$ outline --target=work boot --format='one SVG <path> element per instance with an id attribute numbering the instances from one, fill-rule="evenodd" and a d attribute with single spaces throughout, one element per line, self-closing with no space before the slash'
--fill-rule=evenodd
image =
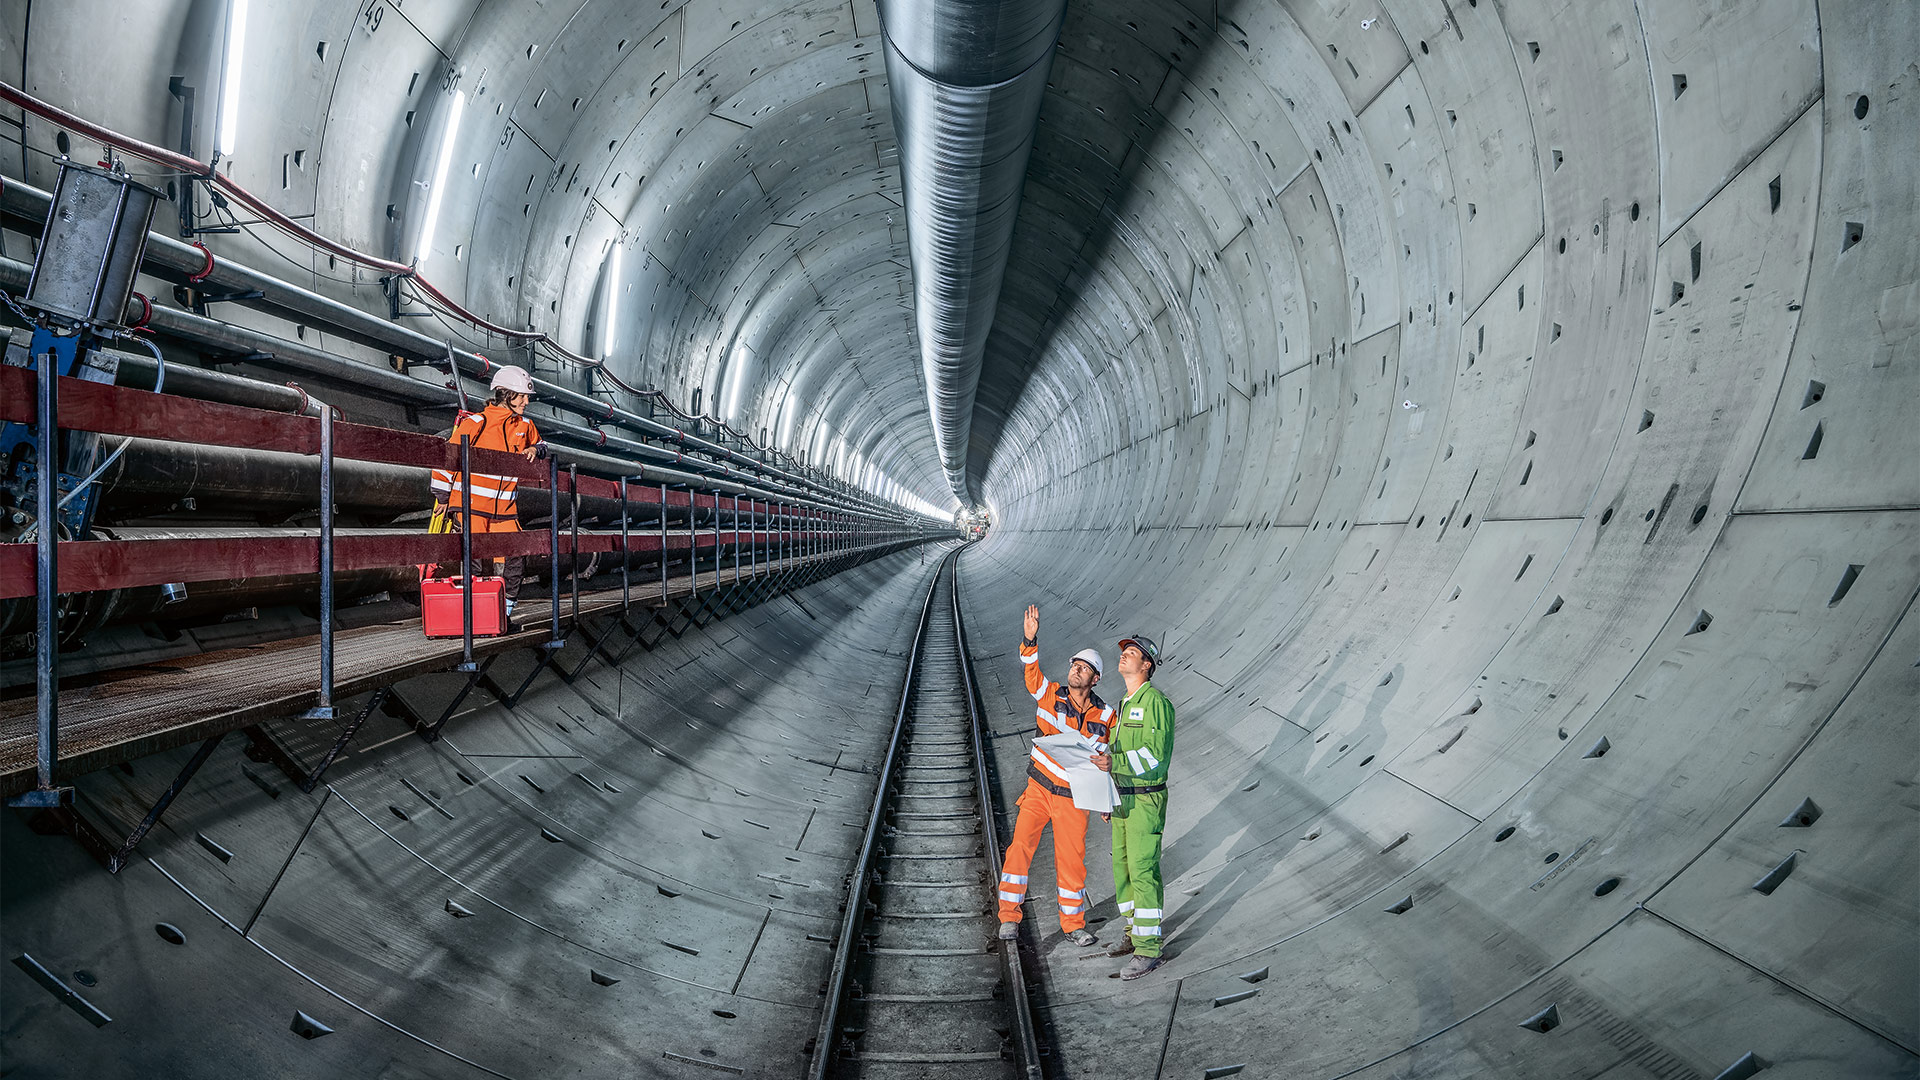
<path id="1" fill-rule="evenodd" d="M 1079 928 L 1067 933 L 1067 939 L 1077 946 L 1086 947 L 1096 944 L 1099 938 L 1085 928 Z"/>
<path id="2" fill-rule="evenodd" d="M 1162 958 L 1135 955 L 1120 972 L 1120 979 L 1130 981 L 1144 976 L 1162 964 Z"/>
<path id="3" fill-rule="evenodd" d="M 1017 941 L 1019 921 L 1002 921 L 999 926 L 998 939 L 1004 941 Z"/>
<path id="4" fill-rule="evenodd" d="M 1124 932 L 1119 940 L 1108 949 L 1107 955 L 1111 957 L 1118 957 L 1128 955 L 1134 952 L 1135 947 L 1130 934 Z"/>

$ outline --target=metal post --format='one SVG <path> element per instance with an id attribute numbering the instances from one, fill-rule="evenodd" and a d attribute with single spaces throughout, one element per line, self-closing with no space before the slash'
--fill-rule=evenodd
<path id="1" fill-rule="evenodd" d="M 320 677 L 318 705 L 308 713 L 310 719 L 333 719 L 335 715 L 333 702 L 335 646 L 334 629 L 334 559 L 333 408 L 324 402 L 320 406 L 320 478 L 319 562 L 320 614 Z"/>
<path id="2" fill-rule="evenodd" d="M 15 805 L 59 805 L 66 801 L 54 787 L 53 772 L 57 759 L 59 662 L 57 617 L 58 509 L 58 455 L 57 396 L 58 364 L 56 354 L 51 350 L 39 358 L 37 385 L 38 440 L 35 454 L 37 531 L 36 544 L 37 790 L 13 801 Z"/>
<path id="3" fill-rule="evenodd" d="M 621 556 L 622 606 L 623 616 L 630 607 L 629 530 L 628 495 L 628 478 L 623 476 L 619 481 L 621 509 Z"/>
<path id="4" fill-rule="evenodd" d="M 714 569 L 715 577 L 714 588 L 717 595 L 720 587 L 722 554 L 720 519 L 720 498 L 722 493 L 716 489 L 714 496 L 714 516 L 713 521 L 714 541 Z"/>
<path id="5" fill-rule="evenodd" d="M 571 538 L 570 568 L 571 604 L 573 625 L 577 628 L 579 624 L 579 574 L 578 521 L 579 501 L 577 487 L 577 465 L 570 463 L 568 467 L 569 487 L 569 511 Z"/>
<path id="6" fill-rule="evenodd" d="M 559 514 L 560 507 L 559 488 L 559 467 L 557 459 L 549 455 L 550 524 L 550 640 L 546 646 L 551 649 L 560 649 L 565 644 L 560 625 L 561 621 L 557 578 L 560 552 Z"/>
<path id="7" fill-rule="evenodd" d="M 472 509 L 471 436 L 464 434 L 460 436 L 460 459 L 462 502 L 461 521 L 461 570 L 463 621 L 463 658 L 457 670 L 468 672 L 475 671 L 473 653 L 473 593 L 476 585 L 472 552 Z"/>
<path id="8" fill-rule="evenodd" d="M 733 556 L 736 586 L 741 582 L 740 551 L 740 498 L 736 492 L 733 501 L 733 534 Z"/>
<path id="9" fill-rule="evenodd" d="M 662 483 L 660 489 L 660 522 L 659 526 L 660 542 L 660 572 L 662 605 L 666 605 L 668 588 L 668 562 L 667 545 L 668 537 L 667 514 L 667 485 Z"/>
<path id="10" fill-rule="evenodd" d="M 689 547 L 690 599 L 698 599 L 698 560 L 697 543 L 698 539 L 697 516 L 698 492 L 689 487 L 689 521 L 688 525 Z"/>

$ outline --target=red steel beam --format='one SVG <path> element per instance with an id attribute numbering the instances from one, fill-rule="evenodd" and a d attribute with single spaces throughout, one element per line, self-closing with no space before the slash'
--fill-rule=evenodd
<path id="1" fill-rule="evenodd" d="M 62 542 L 59 546 L 59 591 L 65 594 L 183 582 L 317 573 L 318 538 L 309 536 Z M 335 570 L 346 571 L 425 563 L 458 564 L 460 551 L 458 534 L 348 535 L 335 536 Z M 0 544 L 0 600 L 34 596 L 34 547 L 28 544 Z M 547 554 L 551 537 L 544 531 L 474 534 L 473 553 L 476 559 Z M 582 553 L 619 551 L 618 533 L 581 534 L 579 548 Z M 635 553 L 659 552 L 662 539 L 655 533 L 632 533 L 628 549 Z M 668 535 L 668 551 L 688 550 L 688 533 L 681 532 Z M 697 549 L 713 549 L 716 540 L 709 530 L 692 536 Z M 722 531 L 721 544 L 730 543 L 731 533 Z M 762 531 L 757 540 L 764 543 L 769 535 Z"/>

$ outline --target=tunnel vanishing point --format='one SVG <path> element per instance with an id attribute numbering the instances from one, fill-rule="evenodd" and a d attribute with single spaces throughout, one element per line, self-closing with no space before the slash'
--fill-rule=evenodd
<path id="1" fill-rule="evenodd" d="M 555 627 L 576 583 L 596 606 L 478 677 L 347 644 L 412 619 L 410 566 L 339 571 L 342 692 L 333 719 L 259 704 L 320 627 L 313 575 L 221 568 L 62 597 L 60 708 L 107 733 L 55 776 L 72 806 L 4 810 L 0 1075 L 12 1077 L 801 1077 L 839 1045 L 816 1040 L 859 858 L 920 613 L 959 509 L 991 527 L 956 557 L 992 801 L 1005 836 L 1033 731 L 1016 648 L 1024 605 L 1040 605 L 1042 667 L 1137 632 L 1157 636 L 1178 724 L 1164 841 L 1167 964 L 1131 983 L 1052 927 L 1045 843 L 1021 953 L 1045 1077 L 1916 1078 L 1920 1066 L 1920 5 L 1904 0 L 800 0 L 7 0 L 0 4 L 1 286 L 23 296 L 63 157 L 113 164 L 159 194 L 137 289 L 157 362 L 123 336 L 116 394 L 166 387 L 205 410 L 244 407 L 441 438 L 496 364 L 529 366 L 542 391 L 530 413 L 562 455 L 549 493 L 523 484 L 521 516 L 540 543 L 528 603 Z M 198 426 L 136 437 L 96 495 L 89 543 L 313 544 L 315 458 L 235 447 Z M 6 528 L 4 743 L 32 787 L 39 638 L 24 515 Z M 343 459 L 336 476 L 342 544 L 411 543 L 424 530 L 425 468 Z M 621 581 L 641 570 L 674 612 L 617 650 Z M 126 837 L 178 776 L 192 776 L 114 874 L 75 835 Z M 1119 935 L 1102 825 L 1088 852 L 1094 930 Z M 620 524 L 659 534 L 655 555 L 614 557 Z M 31 365 L 27 314 L 11 312 L 10 369 Z M 655 501 L 635 514 L 607 492 L 630 472 Z M 137 706 L 156 719 L 136 737 L 111 732 Z M 6 415 L 30 424 L 30 372 Z M 568 464 L 583 508 L 559 513 Z"/>

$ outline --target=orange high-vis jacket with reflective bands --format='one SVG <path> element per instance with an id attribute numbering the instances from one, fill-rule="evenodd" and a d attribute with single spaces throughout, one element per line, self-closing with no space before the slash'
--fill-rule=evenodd
<path id="1" fill-rule="evenodd" d="M 1037 702 L 1036 720 L 1040 735 L 1052 735 L 1071 730 L 1084 736 L 1104 750 L 1109 738 L 1114 711 L 1089 690 L 1089 704 L 1084 711 L 1075 710 L 1067 686 L 1047 680 L 1039 669 L 1037 643 L 1023 640 L 1019 649 L 1026 686 Z M 1028 775 L 1056 795 L 1071 797 L 1069 777 L 1065 769 L 1037 745 L 1032 748 Z"/>
<path id="2" fill-rule="evenodd" d="M 540 441 L 540 434 L 531 420 L 516 416 L 505 404 L 489 404 L 482 412 L 463 414 L 454 426 L 448 442 L 457 443 L 462 435 L 471 436 L 473 448 L 522 454 Z M 492 531 L 513 531 L 518 525 L 516 498 L 518 477 L 478 472 L 472 472 L 473 515 L 487 519 Z M 435 468 L 430 479 L 435 501 L 447 503 L 450 511 L 457 513 L 463 506 L 458 471 Z"/>

